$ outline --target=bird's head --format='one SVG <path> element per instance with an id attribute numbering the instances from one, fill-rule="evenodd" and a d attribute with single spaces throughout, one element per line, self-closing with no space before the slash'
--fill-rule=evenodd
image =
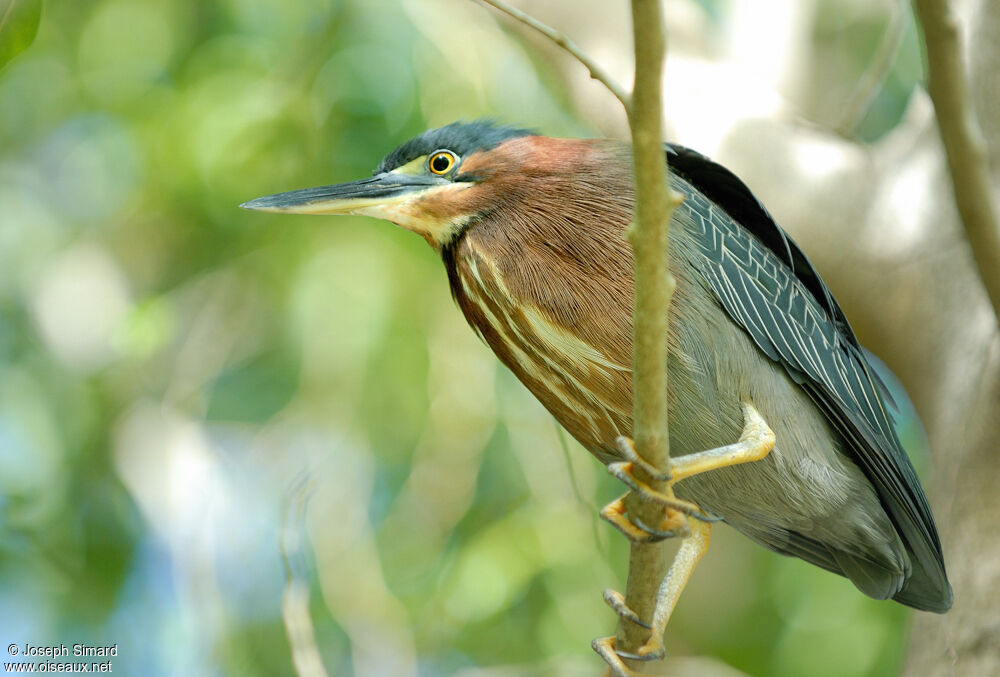
<path id="1" fill-rule="evenodd" d="M 254 199 L 240 206 L 247 209 L 298 214 L 359 214 L 387 220 L 421 235 L 435 248 L 440 248 L 452 241 L 474 218 L 491 208 L 499 198 L 500 188 L 516 179 L 523 161 L 533 154 L 531 140 L 543 139 L 526 130 L 482 121 L 456 123 L 428 131 L 398 147 L 384 158 L 371 177 L 347 183 L 291 191 Z"/>

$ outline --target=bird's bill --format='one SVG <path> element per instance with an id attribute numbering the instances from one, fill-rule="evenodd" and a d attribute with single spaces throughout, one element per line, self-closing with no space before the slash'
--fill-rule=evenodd
<path id="1" fill-rule="evenodd" d="M 243 203 L 240 207 L 252 210 L 286 213 L 335 215 L 340 214 L 357 214 L 374 215 L 373 210 L 380 211 L 402 205 L 419 195 L 450 184 L 446 179 L 432 176 L 417 176 L 395 172 L 385 172 L 372 177 L 352 182 L 291 191 L 262 197 Z"/>

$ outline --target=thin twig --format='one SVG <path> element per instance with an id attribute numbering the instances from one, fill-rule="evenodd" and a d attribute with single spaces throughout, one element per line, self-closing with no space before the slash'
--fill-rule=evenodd
<path id="1" fill-rule="evenodd" d="M 303 475 L 289 491 L 285 497 L 280 542 L 280 548 L 285 571 L 286 582 L 282 599 L 282 616 L 290 646 L 295 674 L 299 677 L 327 677 L 316 641 L 315 631 L 310 614 L 310 586 L 303 545 L 305 529 L 304 522 L 312 485 L 307 475 Z"/>
<path id="2" fill-rule="evenodd" d="M 968 239 L 978 271 L 993 307 L 995 318 L 1000 319 L 1000 226 L 993 200 L 986 146 L 970 105 L 969 86 L 963 59 L 958 25 L 946 0 L 913 0 L 916 12 L 923 29 L 927 55 L 928 75 L 928 90 L 934 105 L 942 142 L 948 162 L 956 205 Z"/>
<path id="3" fill-rule="evenodd" d="M 591 516 L 590 523 L 595 546 L 606 559 L 609 555 L 607 543 L 601 539 L 600 521 L 597 516 L 598 508 L 592 501 L 585 498 L 582 494 L 576 474 L 573 467 L 569 445 L 567 442 L 565 429 L 553 418 L 553 423 L 556 429 L 556 435 L 563 453 L 572 490 L 579 504 L 585 508 Z"/>
<path id="4" fill-rule="evenodd" d="M 889 22 L 878 48 L 869 66 L 845 105 L 843 113 L 835 128 L 836 133 L 846 137 L 852 135 L 861 122 L 889 75 L 904 37 L 908 14 L 905 10 L 902 0 L 894 0 L 890 6 Z"/>
<path id="5" fill-rule="evenodd" d="M 571 40 L 565 35 L 501 0 L 480 0 L 485 4 L 489 5 L 546 36 L 550 40 L 573 56 L 576 60 L 588 69 L 591 77 L 601 83 L 628 109 L 630 104 L 628 94 L 617 84 L 613 78 L 588 56 Z"/>

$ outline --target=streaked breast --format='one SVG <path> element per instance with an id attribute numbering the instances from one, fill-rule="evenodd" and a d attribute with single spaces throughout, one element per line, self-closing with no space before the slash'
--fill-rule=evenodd
<path id="1" fill-rule="evenodd" d="M 512 290 L 496 260 L 468 239 L 460 244 L 451 261 L 446 260 L 453 293 L 468 321 L 500 359 L 573 436 L 605 462 L 614 455 L 613 444 L 617 436 L 631 433 L 630 367 L 617 357 L 610 356 L 556 319 L 548 303 L 535 303 Z M 566 279 L 552 279 L 544 284 L 566 284 Z"/>

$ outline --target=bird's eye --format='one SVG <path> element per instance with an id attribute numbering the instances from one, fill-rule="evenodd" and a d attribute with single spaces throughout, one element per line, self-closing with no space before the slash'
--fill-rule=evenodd
<path id="1" fill-rule="evenodd" d="M 453 169 L 456 163 L 456 155 L 450 151 L 444 150 L 434 152 L 429 158 L 428 165 L 431 172 L 438 175 L 444 175 Z"/>

